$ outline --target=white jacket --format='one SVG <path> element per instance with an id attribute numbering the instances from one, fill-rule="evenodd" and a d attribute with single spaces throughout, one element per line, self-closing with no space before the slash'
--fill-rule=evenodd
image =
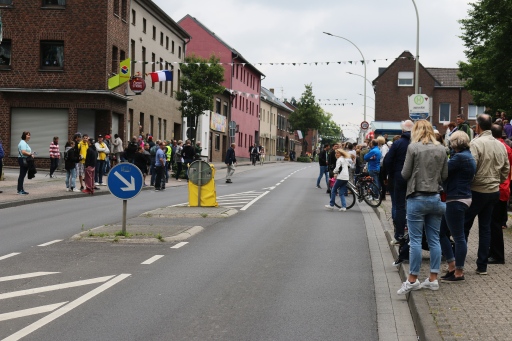
<path id="1" fill-rule="evenodd" d="M 352 167 L 352 160 L 350 157 L 346 159 L 342 156 L 340 156 L 337 160 L 336 165 L 334 170 L 334 174 L 337 175 L 337 180 L 349 180 L 349 173 L 348 169 Z M 342 170 L 338 173 L 340 166 L 342 166 Z"/>

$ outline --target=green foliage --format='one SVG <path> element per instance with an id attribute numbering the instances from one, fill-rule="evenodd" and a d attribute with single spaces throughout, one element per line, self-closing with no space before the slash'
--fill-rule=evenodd
<path id="1" fill-rule="evenodd" d="M 219 59 L 212 55 L 209 59 L 205 59 L 192 55 L 185 58 L 185 63 L 182 63 L 180 68 L 181 70 L 180 89 L 176 94 L 176 99 L 181 101 L 181 105 L 178 109 L 182 112 L 182 117 L 194 117 L 194 127 L 197 127 L 198 117 L 204 113 L 204 111 L 213 109 L 215 94 L 221 94 L 225 89 L 221 84 L 224 80 L 224 67 L 219 63 Z M 195 141 L 195 132 L 193 139 Z"/>
<path id="2" fill-rule="evenodd" d="M 297 158 L 297 162 L 300 162 L 311 163 L 311 158 L 307 156 L 302 156 Z"/>
<path id="3" fill-rule="evenodd" d="M 465 86 L 472 95 L 477 105 L 484 105 L 488 108 L 488 112 L 493 112 L 501 108 L 508 112 L 512 112 L 512 45 L 509 40 L 512 35 L 512 2 L 508 0 L 483 0 L 468 4 L 472 7 L 468 12 L 468 18 L 460 20 L 463 33 L 461 37 L 464 43 L 466 56 L 469 62 L 459 62 L 460 71 L 459 76 L 465 82 Z"/>
<path id="4" fill-rule="evenodd" d="M 321 115 L 322 122 L 320 127 L 318 130 L 319 135 L 322 139 L 322 144 L 327 143 L 339 142 L 341 134 L 341 129 L 339 125 L 332 120 L 332 114 L 322 111 L 322 117 Z"/>

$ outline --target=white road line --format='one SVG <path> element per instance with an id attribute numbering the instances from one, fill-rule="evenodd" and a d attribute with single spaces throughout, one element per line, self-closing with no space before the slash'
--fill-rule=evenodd
<path id="1" fill-rule="evenodd" d="M 282 183 L 286 180 L 281 180 L 280 183 Z"/>
<path id="2" fill-rule="evenodd" d="M 271 186 L 273 187 L 262 188 L 265 189 L 271 190 L 275 189 L 275 186 Z"/>
<path id="3" fill-rule="evenodd" d="M 143 262 L 141 264 L 147 265 L 151 264 L 161 258 L 165 256 L 163 255 L 156 255 Z"/>
<path id="4" fill-rule="evenodd" d="M 171 249 L 177 249 L 182 247 L 187 244 L 189 243 L 187 242 L 181 242 L 171 247 Z"/>
<path id="5" fill-rule="evenodd" d="M 8 254 L 0 257 L 0 260 L 3 260 L 14 256 L 19 254 L 21 253 L 10 253 L 12 254 Z"/>
<path id="6" fill-rule="evenodd" d="M 244 211 L 246 210 L 253 204 L 258 200 L 270 192 L 268 191 L 266 192 L 265 192 L 258 197 L 253 200 L 246 205 L 242 208 L 241 207 L 240 211 Z"/>
<path id="7" fill-rule="evenodd" d="M 103 284 L 97 288 L 73 301 L 59 309 L 46 316 L 26 327 L 6 338 L 1 341 L 17 341 L 54 320 L 75 308 L 104 291 L 130 276 L 130 274 L 122 274 Z"/>
<path id="8" fill-rule="evenodd" d="M 97 283 L 105 282 L 114 277 L 115 276 L 106 276 L 85 280 L 77 281 L 48 286 L 30 289 L 12 292 L 0 294 L 0 300 L 5 299 L 22 296 L 34 294 L 51 291 L 69 288 L 75 287 Z"/>
<path id="9" fill-rule="evenodd" d="M 278 183 L 275 185 L 276 187 L 280 185 L 282 183 Z"/>
<path id="10" fill-rule="evenodd" d="M 54 240 L 43 244 L 37 245 L 41 247 L 46 246 L 62 241 L 63 240 Z"/>
<path id="11" fill-rule="evenodd" d="M 0 277 L 0 282 L 15 280 L 20 279 L 31 278 L 35 277 L 48 275 L 60 273 L 61 272 L 36 272 L 32 273 L 28 273 L 19 275 L 15 275 L 11 276 Z"/>
<path id="12" fill-rule="evenodd" d="M 29 316 L 43 313 L 50 312 L 69 302 L 62 302 L 60 303 L 52 304 L 28 309 L 20 310 L 8 313 L 0 314 L 0 321 L 4 321 L 17 318 Z"/>

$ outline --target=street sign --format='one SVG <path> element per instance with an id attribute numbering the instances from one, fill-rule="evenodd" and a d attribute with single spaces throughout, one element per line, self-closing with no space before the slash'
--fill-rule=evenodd
<path id="1" fill-rule="evenodd" d="M 360 126 L 362 130 L 367 130 L 369 127 L 369 123 L 367 121 L 363 121 Z"/>
<path id="2" fill-rule="evenodd" d="M 427 119 L 430 115 L 431 101 L 427 95 L 423 94 L 414 94 L 409 96 L 408 100 L 409 108 L 409 116 L 411 120 Z"/>
<path id="3" fill-rule="evenodd" d="M 143 185 L 143 176 L 139 168 L 130 163 L 120 163 L 110 170 L 107 183 L 109 191 L 115 196 L 120 199 L 127 200 L 133 198 L 139 194 Z"/>

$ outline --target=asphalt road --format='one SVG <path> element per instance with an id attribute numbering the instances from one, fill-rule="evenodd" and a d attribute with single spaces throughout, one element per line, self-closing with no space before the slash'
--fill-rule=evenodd
<path id="1" fill-rule="evenodd" d="M 125 245 L 71 242 L 66 240 L 82 229 L 119 222 L 121 215 L 121 201 L 110 196 L 89 197 L 36 204 L 1 210 L 0 231 L 0 256 L 11 253 L 21 253 L 0 261 L 0 339 L 23 336 L 25 340 L 378 340 L 377 319 L 373 277 L 367 239 L 362 215 L 357 206 L 348 212 L 326 211 L 327 195 L 314 187 L 318 169 L 316 164 L 289 163 L 251 167 L 233 177 L 233 184 L 217 183 L 217 196 L 252 191 L 268 192 L 244 211 L 207 227 L 203 232 L 188 240 L 188 244 L 174 249 L 167 244 L 147 245 Z M 185 186 L 157 193 L 145 190 L 128 203 L 128 215 L 132 217 L 154 208 L 182 203 L 188 200 Z M 9 312 L 25 310 L 34 307 L 47 307 L 48 312 L 7 319 Z M 37 273 L 46 272 L 29 278 L 15 278 L 5 281 L 6 276 Z M 36 245 L 60 239 L 65 241 L 41 247 Z M 72 302 L 62 308 L 48 307 L 62 302 Z M 151 259 L 155 260 L 150 264 L 140 264 Z"/>

